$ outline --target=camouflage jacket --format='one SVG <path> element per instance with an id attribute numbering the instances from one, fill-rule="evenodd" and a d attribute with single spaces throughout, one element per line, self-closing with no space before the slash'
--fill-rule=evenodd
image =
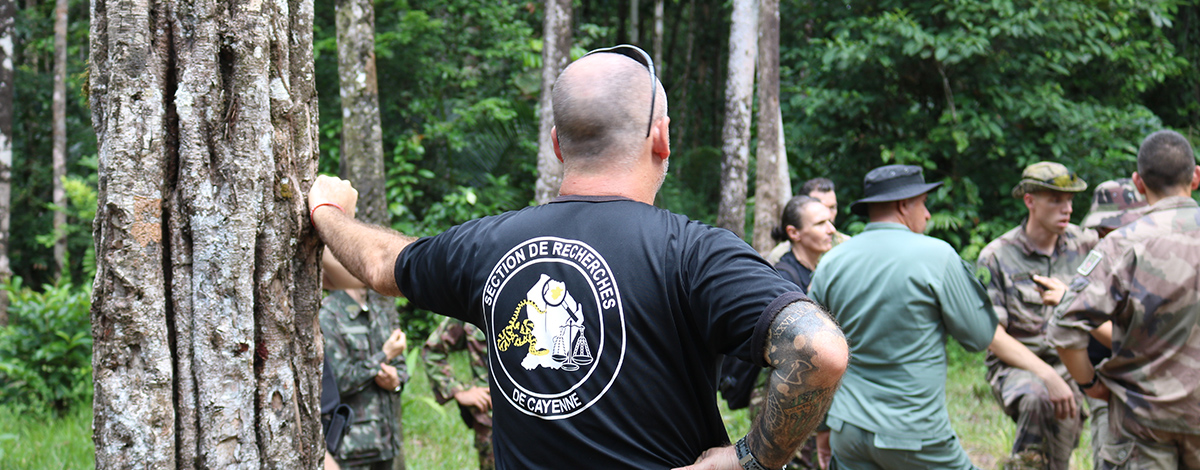
<path id="1" fill-rule="evenodd" d="M 1038 252 L 1027 237 L 1024 222 L 987 245 L 981 252 L 977 262 L 977 276 L 986 289 L 1000 323 L 1008 334 L 1023 344 L 1039 357 L 1051 364 L 1059 363 L 1055 350 L 1046 343 L 1044 335 L 1047 322 L 1053 314 L 1053 307 L 1044 304 L 1037 285 L 1030 276 L 1034 274 L 1054 278 L 1068 284 L 1086 255 L 1098 242 L 1099 238 L 1094 230 L 1081 228 L 1072 224 L 1058 238 L 1053 255 L 1049 256 Z M 1000 360 L 989 352 L 987 363 L 990 370 L 1000 365 Z"/>
<path id="2" fill-rule="evenodd" d="M 473 325 L 447 316 L 429 337 L 422 348 L 422 357 L 432 390 L 438 403 L 444 404 L 454 399 L 456 393 L 476 387 L 488 387 L 487 364 L 487 339 L 483 331 Z M 449 360 L 450 354 L 457 351 L 465 351 L 469 354 L 471 377 L 461 377 L 455 374 Z"/>
<path id="3" fill-rule="evenodd" d="M 355 414 L 353 423 L 343 440 L 337 457 L 343 465 L 356 465 L 393 459 L 397 455 L 401 445 L 401 428 L 396 419 L 396 409 L 401 403 L 399 394 L 379 387 L 374 379 L 386 357 L 382 350 L 383 344 L 397 326 L 398 319 L 394 311 L 374 312 L 362 307 L 344 291 L 334 291 L 321 302 L 320 323 L 324 338 L 325 352 L 336 375 L 341 401 L 351 406 Z M 396 367 L 403 384 L 408 378 L 403 354 L 391 360 L 390 365 Z"/>
<path id="4" fill-rule="evenodd" d="M 1054 346 L 1069 349 L 1086 349 L 1090 330 L 1111 319 L 1113 323 L 1113 356 L 1098 367 L 1099 378 L 1111 390 L 1115 402 L 1126 407 L 1136 421 L 1150 428 L 1192 434 L 1200 433 L 1200 374 L 1195 365 L 1200 358 L 1200 293 L 1197 288 L 1197 268 L 1200 264 L 1200 208 L 1190 197 L 1171 197 L 1154 204 L 1145 216 L 1109 234 L 1085 260 L 1048 329 L 1048 340 Z"/>

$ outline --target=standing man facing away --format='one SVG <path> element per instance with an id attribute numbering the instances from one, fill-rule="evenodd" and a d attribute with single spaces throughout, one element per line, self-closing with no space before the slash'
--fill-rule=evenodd
<path id="1" fill-rule="evenodd" d="M 1200 184 L 1200 170 L 1188 139 L 1173 131 L 1163 129 L 1148 136 L 1139 147 L 1134 183 L 1150 205 L 1146 215 L 1106 236 L 1078 269 L 1079 276 L 1070 285 L 1070 292 L 1048 328 L 1048 338 L 1081 388 L 1091 397 L 1109 400 L 1110 437 L 1101 450 L 1105 468 L 1200 469 L 1200 373 L 1195 365 L 1200 361 L 1200 240 L 1200 208 L 1190 195 Z M 1112 356 L 1095 370 L 1086 352 L 1090 331 L 1112 320 Z"/>
<path id="2" fill-rule="evenodd" d="M 836 223 L 836 218 L 838 211 L 838 206 L 834 183 L 827 178 L 818 177 L 808 180 L 802 185 L 799 192 L 801 196 L 808 196 L 821 202 L 830 212 L 829 221 L 831 225 Z M 788 240 L 783 240 L 771 250 L 766 257 L 770 264 L 776 265 L 784 254 L 793 248 Z M 847 240 L 851 237 L 838 231 L 835 225 L 831 240 L 830 249 Z"/>
<path id="3" fill-rule="evenodd" d="M 1097 233 L 1070 223 L 1073 196 L 1087 189 L 1088 184 L 1063 165 L 1055 162 L 1039 162 L 1027 166 L 1012 192 L 1013 197 L 1021 199 L 1028 212 L 1025 222 L 989 243 L 980 253 L 977 272 L 988 293 L 999 322 L 987 359 L 987 379 L 1000 406 L 1017 424 L 1010 467 L 1055 470 L 1069 470 L 1071 452 L 1077 447 L 1082 430 L 1082 393 L 1069 384 L 1066 369 L 1044 337 L 1045 328 L 1075 271 L 1098 241 Z"/>
<path id="4" fill-rule="evenodd" d="M 870 217 L 865 230 L 828 253 L 818 265 L 809 291 L 813 299 L 829 308 L 843 328 L 854 355 L 828 414 L 834 465 L 844 469 L 963 469 L 974 468 L 952 429 L 945 403 L 947 335 L 954 337 L 969 351 L 980 351 L 991 342 L 998 322 L 984 291 L 969 268 L 948 243 L 922 234 L 930 215 L 925 205 L 926 193 L 942 183 L 926 184 L 919 166 L 891 165 L 874 169 L 865 176 L 865 197 L 850 206 L 854 212 Z"/>
<path id="5" fill-rule="evenodd" d="M 493 438 L 497 468 L 666 468 L 685 467 L 721 469 L 780 468 L 818 423 L 844 372 L 849 352 L 841 332 L 823 310 L 780 277 L 744 242 L 730 232 L 694 222 L 651 205 L 664 178 L 670 153 L 666 99 L 647 54 L 633 46 L 592 51 L 563 70 L 553 90 L 555 152 L 565 164 L 560 196 L 551 203 L 466 222 L 437 236 L 417 240 L 356 221 L 338 209 L 353 206 L 356 196 L 349 183 L 322 175 L 308 193 L 316 231 L 350 270 L 383 294 L 408 296 L 413 305 L 480 325 L 487 334 L 495 424 Z M 773 369 L 764 412 L 736 446 L 730 446 L 715 400 L 717 366 L 722 354 L 732 354 Z"/>

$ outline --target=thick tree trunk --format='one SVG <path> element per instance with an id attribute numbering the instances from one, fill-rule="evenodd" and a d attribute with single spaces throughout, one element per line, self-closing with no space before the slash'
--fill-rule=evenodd
<path id="1" fill-rule="evenodd" d="M 55 11 L 54 61 L 52 103 L 52 204 L 64 210 L 67 206 L 63 180 L 66 174 L 66 98 L 65 83 L 67 71 L 67 47 L 66 43 L 68 0 L 57 0 Z M 62 276 L 69 267 L 65 266 L 66 254 L 66 213 L 62 210 L 55 210 L 53 216 L 53 228 L 55 235 L 53 247 L 54 271 L 57 276 Z"/>
<path id="2" fill-rule="evenodd" d="M 15 0 L 0 0 L 0 283 L 8 282 L 12 275 L 8 254 L 10 227 L 11 199 L 12 127 L 14 88 L 14 20 L 16 7 Z M 0 290 L 0 327 L 8 324 L 7 310 L 9 303 L 6 291 Z"/>
<path id="3" fill-rule="evenodd" d="M 758 142 L 756 156 L 756 184 L 753 247 L 762 254 L 767 252 L 776 244 L 771 237 L 771 229 L 779 223 L 782 208 L 791 197 L 780 105 L 779 60 L 779 0 L 761 0 L 759 16 L 758 57 Z"/>
<path id="4" fill-rule="evenodd" d="M 725 93 L 725 117 L 722 133 L 722 147 L 723 155 L 720 186 L 722 190 L 718 212 L 717 226 L 731 230 L 740 237 L 744 235 L 751 114 L 757 46 L 757 0 L 734 0 L 729 48 L 728 72 Z"/>
<path id="5" fill-rule="evenodd" d="M 319 306 L 318 240 L 308 223 L 304 191 L 315 175 L 317 156 L 316 94 L 312 80 L 312 2 L 281 0 L 239 2 L 136 0 L 92 0 L 90 98 L 99 150 L 99 201 L 94 228 L 98 270 L 93 297 L 94 437 L 97 468 L 316 468 L 321 460 L 319 413 L 320 336 L 315 323 Z"/>
<path id="6" fill-rule="evenodd" d="M 551 96 L 554 83 L 558 75 L 566 66 L 570 59 L 570 50 L 572 43 L 572 2 L 568 0 L 545 0 L 546 11 L 544 22 L 542 59 L 542 84 L 539 99 L 538 170 L 539 174 L 535 190 L 535 201 L 539 204 L 544 204 L 557 196 L 562 177 L 562 165 L 554 153 L 550 132 L 554 124 Z"/>
<path id="7" fill-rule="evenodd" d="M 664 0 L 655 0 L 654 7 L 654 33 L 652 49 L 653 51 L 653 59 L 655 63 L 657 75 L 661 81 L 665 80 L 665 76 L 666 64 L 664 59 L 663 48 L 664 24 Z"/>

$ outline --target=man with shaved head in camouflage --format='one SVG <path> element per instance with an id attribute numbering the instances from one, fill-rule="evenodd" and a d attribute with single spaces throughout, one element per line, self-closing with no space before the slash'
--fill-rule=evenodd
<path id="1" fill-rule="evenodd" d="M 1109 234 L 1086 258 L 1046 333 L 1076 382 L 1091 397 L 1109 400 L 1110 437 L 1100 451 L 1102 469 L 1200 469 L 1200 370 L 1195 366 L 1200 360 L 1200 283 L 1200 208 L 1190 196 L 1200 183 L 1200 168 L 1187 138 L 1166 129 L 1150 135 L 1141 144 L 1133 182 L 1150 204 L 1145 216 Z M 1094 368 L 1086 353 L 1090 331 L 1112 320 L 1112 357 Z"/>

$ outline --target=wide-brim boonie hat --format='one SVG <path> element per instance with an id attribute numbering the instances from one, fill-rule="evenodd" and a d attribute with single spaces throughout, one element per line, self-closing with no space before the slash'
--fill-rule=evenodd
<path id="1" fill-rule="evenodd" d="M 898 201 L 918 196 L 942 185 L 942 182 L 932 183 L 926 183 L 920 167 L 909 165 L 888 165 L 871 170 L 864 179 L 864 193 L 865 197 L 854 202 L 850 207 L 852 212 L 859 215 L 867 215 L 867 204 L 872 203 Z"/>
<path id="2" fill-rule="evenodd" d="M 1086 228 L 1100 228 L 1115 229 L 1127 224 L 1141 217 L 1149 206 L 1145 198 L 1137 190 L 1131 179 L 1126 178 L 1102 182 L 1095 187 L 1091 208 L 1079 226 Z"/>
<path id="3" fill-rule="evenodd" d="M 1062 164 L 1054 162 L 1039 162 L 1027 166 L 1023 171 L 1021 180 L 1014 187 L 1012 191 L 1013 197 L 1019 198 L 1027 193 L 1039 190 L 1048 190 L 1073 193 L 1085 191 L 1088 186 L 1086 182 Z"/>

